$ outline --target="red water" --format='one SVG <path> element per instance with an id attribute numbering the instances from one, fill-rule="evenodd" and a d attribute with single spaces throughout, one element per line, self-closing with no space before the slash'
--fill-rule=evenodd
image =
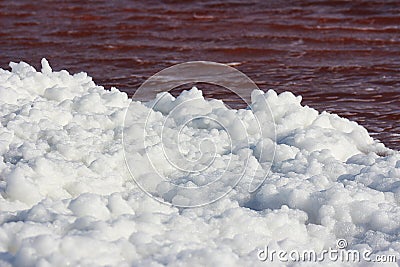
<path id="1" fill-rule="evenodd" d="M 108 88 L 113 86 L 132 94 L 145 79 L 165 67 L 185 61 L 204 60 L 226 63 L 238 62 L 237 67 L 255 81 L 262 90 L 273 88 L 280 92 L 287 90 L 303 95 L 303 103 L 322 111 L 327 110 L 356 121 L 365 126 L 375 138 L 379 139 L 391 148 L 400 149 L 400 1 L 394 1 L 242 1 L 209 1 L 205 3 L 172 1 L 152 1 L 136 2 L 124 1 L 6 1 L 0 2 L 0 67 L 8 69 L 8 62 L 23 60 L 38 67 L 41 58 L 45 56 L 56 70 L 67 69 L 71 72 L 87 71 L 94 78 L 95 82 Z M 234 105 L 242 105 L 235 97 L 223 91 L 206 91 L 205 95 L 226 100 Z"/>

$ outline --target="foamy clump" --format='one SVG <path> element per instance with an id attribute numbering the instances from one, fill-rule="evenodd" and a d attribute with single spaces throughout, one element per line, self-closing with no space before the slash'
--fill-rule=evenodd
<path id="1" fill-rule="evenodd" d="M 149 121 L 155 126 L 171 114 L 175 124 L 167 125 L 170 137 L 178 133 L 174 127 L 191 116 L 206 114 L 228 122 L 239 119 L 245 122 L 252 145 L 231 150 L 221 149 L 217 158 L 222 160 L 228 153 L 236 166 L 242 166 L 242 155 L 250 153 L 250 169 L 271 169 L 263 185 L 254 193 L 249 193 L 246 177 L 227 196 L 216 202 L 199 208 L 183 209 L 159 203 L 141 191 L 131 177 L 125 163 L 122 142 L 123 127 L 131 127 L 131 134 L 135 136 L 134 120 L 124 125 L 125 112 L 131 103 L 126 94 L 113 88 L 109 91 L 95 84 L 86 73 L 71 75 L 66 71 L 53 72 L 46 60 L 42 60 L 42 71 L 38 72 L 26 63 L 11 63 L 12 72 L 0 69 L 0 266 L 102 266 L 107 265 L 130 266 L 265 266 L 269 263 L 258 260 L 259 249 L 290 250 L 312 250 L 335 249 L 337 239 L 347 239 L 347 248 L 362 251 L 371 250 L 373 254 L 393 254 L 400 260 L 400 153 L 389 150 L 372 139 L 364 128 L 353 122 L 325 112 L 321 113 L 300 104 L 301 99 L 288 92 L 277 95 L 273 90 L 252 92 L 252 110 L 229 110 L 219 101 L 205 99 L 196 87 L 176 98 L 167 96 Z M 140 178 L 161 197 L 171 202 L 184 198 L 178 190 L 168 190 L 156 183 L 149 166 L 141 163 L 144 142 L 132 142 L 127 148 L 137 159 L 135 171 L 141 174 Z M 197 136 L 207 136 L 222 143 L 226 137 L 211 124 L 198 122 L 185 128 L 185 153 L 190 153 Z M 252 121 L 247 112 L 257 113 L 266 134 L 260 137 L 252 130 Z M 150 103 L 135 102 L 135 113 L 138 120 L 149 113 Z M 169 114 L 174 106 L 194 97 L 197 101 L 182 112 Z M 156 159 L 160 152 L 157 131 L 153 131 L 154 141 L 148 156 Z M 265 102 L 271 108 L 276 126 L 276 136 L 270 135 L 271 118 L 267 115 Z M 233 122 L 230 129 L 235 139 L 243 138 Z M 259 152 L 276 146 L 276 156 Z M 159 172 L 168 173 L 170 166 L 157 164 Z M 210 175 L 219 171 L 216 162 Z M 235 168 L 224 170 L 234 175 Z M 287 265 L 275 259 L 274 264 Z"/>

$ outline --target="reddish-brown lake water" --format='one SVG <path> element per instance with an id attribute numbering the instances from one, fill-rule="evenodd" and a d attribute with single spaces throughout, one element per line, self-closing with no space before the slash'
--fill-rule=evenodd
<path id="1" fill-rule="evenodd" d="M 72 72 L 85 71 L 94 78 L 95 82 L 108 88 L 114 86 L 132 95 L 144 80 L 164 68 L 180 62 L 199 60 L 215 61 L 223 63 L 239 63 L 235 66 L 250 77 L 264 90 L 272 88 L 280 92 L 288 90 L 303 96 L 303 103 L 320 111 L 327 110 L 356 121 L 366 127 L 374 137 L 379 139 L 391 148 L 400 149 L 400 1 L 225 1 L 208 1 L 202 4 L 195 1 L 140 1 L 0 1 L 0 68 L 8 68 L 8 62 L 22 60 L 38 67 L 41 58 L 45 56 L 56 70 L 66 69 Z M 221 91 L 205 89 L 205 95 L 225 100 L 235 106 L 243 105 L 234 95 Z"/>

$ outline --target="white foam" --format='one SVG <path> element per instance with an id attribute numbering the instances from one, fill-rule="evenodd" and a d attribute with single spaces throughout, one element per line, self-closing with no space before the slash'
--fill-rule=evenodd
<path id="1" fill-rule="evenodd" d="M 176 265 L 243 266 L 266 265 L 257 259 L 257 251 L 266 245 L 276 249 L 314 249 L 318 251 L 335 246 L 336 239 L 345 238 L 353 249 L 370 249 L 375 253 L 400 255 L 400 155 L 372 139 L 364 128 L 346 119 L 301 105 L 301 99 L 288 92 L 283 93 L 255 91 L 252 95 L 252 110 L 229 110 L 219 101 L 204 99 L 200 90 L 194 88 L 176 97 L 159 95 L 158 112 L 148 111 L 153 103 L 133 103 L 135 112 L 124 126 L 125 111 L 131 102 L 126 94 L 114 88 L 110 91 L 98 86 L 84 73 L 72 75 L 65 71 L 54 72 L 44 58 L 41 73 L 24 62 L 10 64 L 12 71 L 0 70 L 0 265 L 12 264 L 17 266 L 110 265 L 142 266 Z M 212 190 L 193 196 L 159 181 L 143 152 L 145 148 L 159 172 L 177 178 L 180 183 L 200 185 L 224 170 L 228 181 L 243 164 L 243 158 L 250 156 L 249 164 L 244 177 L 228 196 L 207 206 L 191 209 L 180 209 L 159 203 L 141 191 L 132 179 L 125 164 L 122 142 L 123 126 L 133 137 L 126 148 L 132 156 L 134 171 L 142 182 L 161 198 L 173 202 L 190 204 L 192 198 L 210 197 L 225 187 L 224 180 Z M 211 156 L 214 160 L 208 169 L 195 177 L 180 177 L 164 160 L 159 126 L 164 124 L 165 137 L 172 146 L 165 151 L 172 159 L 182 162 L 174 147 L 175 137 L 180 136 L 181 153 L 194 160 L 204 155 L 196 169 L 208 164 Z M 211 120 L 194 120 L 179 134 L 180 126 L 199 114 L 217 119 L 226 125 L 234 140 L 234 147 L 229 148 L 228 136 Z M 248 174 L 263 175 L 273 165 L 262 187 L 252 195 L 248 191 Z M 149 112 L 149 137 L 143 142 L 138 125 Z M 263 126 L 263 137 L 258 134 L 251 112 L 256 113 Z M 259 153 L 276 147 L 276 156 Z M 276 125 L 276 133 L 269 129 L 274 121 Z M 247 136 L 251 145 L 242 147 Z M 225 169 L 228 157 L 232 165 Z M 265 103 L 273 110 L 272 118 Z"/>

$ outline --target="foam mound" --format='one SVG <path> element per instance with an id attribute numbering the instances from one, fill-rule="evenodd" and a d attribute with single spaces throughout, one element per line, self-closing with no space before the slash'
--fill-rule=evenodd
<path id="1" fill-rule="evenodd" d="M 278 95 L 275 91 L 253 91 L 250 109 L 230 110 L 221 101 L 204 99 L 200 90 L 193 88 L 175 98 L 167 93 L 158 95 L 153 102 L 134 102 L 116 88 L 108 90 L 96 85 L 86 73 L 70 74 L 66 71 L 54 72 L 44 58 L 40 73 L 24 62 L 10 63 L 11 71 L 0 69 L 0 266 L 165 266 L 266 266 L 258 257 L 259 249 L 319 251 L 336 247 L 338 238 L 349 242 L 346 248 L 360 251 L 369 250 L 375 255 L 395 254 L 400 260 L 400 153 L 389 149 L 370 137 L 366 129 L 356 123 L 327 112 L 320 113 L 309 107 L 301 105 L 301 97 L 286 92 Z M 132 177 L 132 171 L 151 193 L 172 204 L 190 204 L 191 199 L 186 190 L 166 187 L 155 178 L 155 171 L 172 178 L 180 185 L 202 185 L 223 171 L 227 178 L 234 177 L 243 166 L 243 158 L 249 158 L 242 180 L 225 196 L 209 205 L 193 208 L 181 208 L 156 201 L 143 191 Z M 211 150 L 212 164 L 206 156 L 196 167 L 201 175 L 193 176 L 176 172 L 160 155 L 169 152 L 170 159 L 182 162 L 173 145 L 163 150 L 164 144 L 174 144 L 176 135 L 181 137 L 180 153 L 191 159 L 197 159 Z M 216 195 L 227 186 L 223 181 L 208 189 L 203 190 L 195 199 Z M 248 192 L 250 177 L 264 177 L 267 178 L 255 192 Z M 225 122 L 231 137 L 213 121 L 190 120 L 198 115 Z M 136 126 L 143 123 L 143 117 L 148 125 L 144 143 Z M 257 134 L 252 114 L 257 114 L 264 134 Z M 129 105 L 135 112 L 126 120 L 126 112 Z M 236 129 L 238 119 L 244 124 L 243 129 Z M 130 138 L 124 144 L 122 136 L 127 134 Z M 156 108 L 151 104 L 160 99 Z M 213 140 L 209 144 L 198 140 Z M 288 263 L 276 261 L 277 266 Z M 266 111 L 272 109 L 272 116 Z M 233 139 L 233 145 L 226 145 Z"/>

